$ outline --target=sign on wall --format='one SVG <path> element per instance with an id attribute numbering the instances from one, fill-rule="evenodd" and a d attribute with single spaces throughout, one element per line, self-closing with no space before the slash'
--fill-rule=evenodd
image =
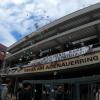
<path id="1" fill-rule="evenodd" d="M 100 53 L 92 53 L 94 54 L 89 54 L 84 56 L 76 57 L 71 59 L 60 61 L 55 62 L 48 64 L 39 65 L 27 67 L 17 68 L 16 67 L 14 71 L 14 68 L 10 69 L 9 68 L 8 74 L 11 75 L 15 75 L 13 74 L 17 75 L 15 74 L 31 73 L 44 72 L 58 70 L 71 68 L 85 66 L 91 64 L 99 63 L 100 61 Z"/>

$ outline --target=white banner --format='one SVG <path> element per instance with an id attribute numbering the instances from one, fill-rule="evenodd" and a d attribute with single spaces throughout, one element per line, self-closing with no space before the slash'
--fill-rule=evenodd
<path id="1" fill-rule="evenodd" d="M 39 59 L 38 59 L 31 61 L 29 65 L 33 65 L 42 64 L 50 63 L 56 61 L 64 60 L 69 58 L 76 57 L 82 55 L 86 53 L 91 49 L 92 45 L 88 46 L 87 46 L 76 49 L 68 51 L 61 53 L 60 53 L 46 57 Z"/>
<path id="2" fill-rule="evenodd" d="M 9 69 L 7 74 L 10 75 L 16 75 L 20 74 L 18 75 L 22 74 L 29 73 L 33 74 L 38 72 L 42 72 L 53 71 L 59 70 L 72 68 L 76 68 L 89 65 L 92 64 L 100 63 L 100 52 L 94 53 L 96 52 L 92 53 L 91 53 L 83 56 L 71 58 L 72 59 L 68 59 L 61 61 L 57 61 L 53 63 L 38 65 L 34 66 L 33 64 L 33 66 L 21 67 L 22 68 L 18 67 L 10 68 Z"/>

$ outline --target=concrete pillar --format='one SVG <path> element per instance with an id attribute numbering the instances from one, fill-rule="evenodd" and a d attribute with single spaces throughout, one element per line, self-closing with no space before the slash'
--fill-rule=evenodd
<path id="1" fill-rule="evenodd" d="M 76 83 L 76 100 L 80 100 L 80 87 L 79 83 Z"/>

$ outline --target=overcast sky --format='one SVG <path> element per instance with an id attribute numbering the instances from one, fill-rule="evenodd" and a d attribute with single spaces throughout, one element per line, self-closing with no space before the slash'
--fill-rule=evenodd
<path id="1" fill-rule="evenodd" d="M 0 43 L 5 44 L 3 45 L 9 46 L 17 41 L 26 35 L 31 33 L 32 32 L 36 30 L 36 25 L 37 23 L 38 27 L 41 27 L 46 24 L 63 16 L 73 12 L 75 11 L 83 8 L 93 4 L 98 3 L 100 2 L 100 0 L 0 0 Z"/>

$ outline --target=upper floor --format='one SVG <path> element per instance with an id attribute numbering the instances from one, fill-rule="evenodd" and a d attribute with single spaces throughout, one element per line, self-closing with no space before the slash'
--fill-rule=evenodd
<path id="1" fill-rule="evenodd" d="M 43 65 L 45 65 L 44 66 L 49 64 L 50 68 L 52 63 L 59 62 L 66 60 L 67 62 L 71 59 L 73 60 L 74 58 L 79 59 L 76 57 L 80 57 L 84 55 L 90 55 L 88 56 L 89 58 L 92 53 L 99 52 L 100 50 L 100 11 L 99 13 L 100 8 L 100 4 L 95 4 L 97 5 L 94 5 L 76 12 L 66 16 L 54 22 L 49 24 L 38 30 L 39 33 L 35 34 L 36 35 L 31 34 L 27 36 L 28 37 L 21 40 L 21 41 L 16 43 L 10 47 L 9 46 L 8 50 L 10 53 L 6 56 L 4 66 L 5 69 L 10 69 L 12 70 L 18 68 L 30 68 L 30 66 L 32 70 L 34 68 L 38 68 L 40 69 L 44 67 L 38 67 Z M 47 33 L 42 33 L 42 30 L 46 30 L 44 29 L 48 29 L 48 31 L 45 32 Z M 31 41 L 31 45 L 28 45 L 26 44 L 30 42 Z M 25 69 L 26 71 L 31 69 Z M 35 41 L 34 44 L 32 41 Z M 82 60 L 84 58 L 83 56 Z M 49 30 L 51 30 L 52 28 L 52 31 Z"/>
<path id="2" fill-rule="evenodd" d="M 21 40 L 17 42 L 8 48 L 8 52 L 10 52 L 12 54 L 16 54 L 18 52 L 22 51 L 23 49 L 27 50 L 26 49 L 30 48 L 35 45 L 42 43 L 44 40 L 47 41 L 51 38 L 55 38 L 61 36 L 59 35 L 68 34 L 67 39 L 67 41 L 76 41 L 83 38 L 83 34 L 84 34 L 84 37 L 88 37 L 88 36 L 96 34 L 97 32 L 90 34 L 86 34 L 82 33 L 82 35 L 78 35 L 78 32 L 77 34 L 73 31 L 75 31 L 79 28 L 81 27 L 86 28 L 84 27 L 90 26 L 94 24 L 96 30 L 98 30 L 98 27 L 96 26 L 96 22 L 99 23 L 100 17 L 100 11 L 99 13 L 100 8 L 100 4 L 97 4 L 90 6 L 86 8 L 82 9 L 71 14 L 65 16 L 49 24 L 48 24 L 34 32 L 29 35 L 28 35 Z M 74 36 L 71 35 L 72 32 L 74 32 Z M 75 35 L 79 36 L 76 39 Z M 43 45 L 42 47 L 43 49 L 46 49 L 45 47 L 43 48 Z M 56 42 L 60 42 L 59 43 L 61 42 L 57 40 Z M 49 48 L 52 48 L 50 47 L 49 46 L 48 44 L 48 47 Z M 90 29 L 91 28 L 87 29 L 90 30 Z"/>

